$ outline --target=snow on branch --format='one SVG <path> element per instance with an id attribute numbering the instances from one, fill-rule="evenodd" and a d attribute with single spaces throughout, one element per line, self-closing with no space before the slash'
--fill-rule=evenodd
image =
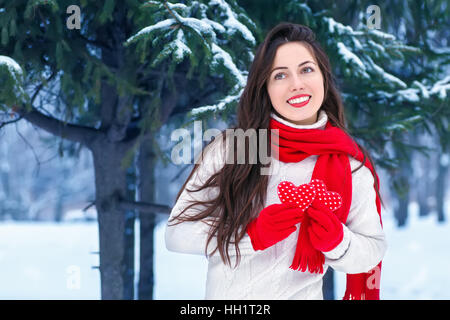
<path id="1" fill-rule="evenodd" d="M 126 41 L 126 45 L 128 45 L 142 38 L 142 37 L 150 35 L 153 31 L 158 30 L 162 30 L 167 29 L 171 26 L 177 23 L 174 19 L 167 19 L 159 22 L 154 25 L 148 26 L 142 29 L 137 33 L 131 37 Z"/>
<path id="2" fill-rule="evenodd" d="M 223 62 L 224 67 L 228 69 L 231 74 L 237 79 L 240 86 L 244 87 L 246 83 L 246 78 L 242 75 L 242 71 L 239 70 L 233 61 L 229 53 L 224 50 L 219 46 L 214 43 L 212 45 L 213 59 L 212 63 L 214 68 L 219 62 Z"/>
<path id="3" fill-rule="evenodd" d="M 395 123 L 391 124 L 387 124 L 385 125 L 383 130 L 387 132 L 400 130 L 401 131 L 406 130 L 406 131 L 410 129 L 417 123 L 423 120 L 422 116 L 418 115 L 416 116 L 408 117 L 408 118 L 395 121 Z"/>
<path id="4" fill-rule="evenodd" d="M 333 18 L 329 17 L 324 17 L 323 19 L 328 26 L 329 33 L 331 34 L 335 34 L 339 36 L 344 36 L 342 35 L 351 36 L 360 36 L 364 35 L 364 32 L 360 31 L 355 31 L 351 26 L 347 26 L 341 23 L 334 20 Z"/>
<path id="5" fill-rule="evenodd" d="M 357 55 L 352 52 L 351 50 L 346 47 L 344 43 L 338 41 L 337 46 L 339 55 L 341 56 L 346 63 L 353 64 L 355 67 L 355 71 L 362 75 L 365 78 L 369 78 L 369 76 L 366 71 L 366 68 L 364 64 Z"/>
<path id="6" fill-rule="evenodd" d="M 24 76 L 23 71 L 19 64 L 13 59 L 7 56 L 0 55 L 0 78 L 1 82 L 0 93 L 0 109 L 7 109 L 22 102 L 26 100 L 27 95 L 23 88 L 23 78 Z"/>
<path id="7" fill-rule="evenodd" d="M 230 104 L 231 103 L 237 103 L 239 100 L 243 90 L 243 87 L 239 92 L 239 93 L 234 95 L 230 95 L 220 100 L 219 103 L 213 105 L 209 105 L 195 108 L 191 110 L 189 114 L 196 117 L 199 117 L 205 113 L 212 112 L 216 112 L 224 110 L 226 106 Z"/>
<path id="8" fill-rule="evenodd" d="M 0 65 L 4 65 L 10 70 L 11 74 L 16 75 L 23 75 L 23 73 L 22 69 L 16 61 L 11 58 L 7 56 L 0 55 Z"/>
<path id="9" fill-rule="evenodd" d="M 236 15 L 227 3 L 223 0 L 213 0 L 209 2 L 210 7 L 216 5 L 220 7 L 225 13 L 226 18 L 223 22 L 223 24 L 228 31 L 232 34 L 237 31 L 242 35 L 244 39 L 245 39 L 253 45 L 255 45 L 256 41 L 253 35 L 250 31 L 246 26 L 236 19 Z"/>
<path id="10" fill-rule="evenodd" d="M 240 21 L 245 20 L 246 24 L 254 25 L 251 20 L 239 11 L 239 7 L 222 0 L 211 0 L 207 4 L 197 1 L 189 1 L 187 5 L 167 2 L 148 1 L 144 6 L 150 6 L 167 15 L 167 19 L 146 27 L 141 30 L 127 40 L 126 45 L 142 40 L 151 40 L 152 47 L 156 50 L 159 43 L 162 47 L 156 57 L 150 62 L 150 67 L 154 68 L 164 59 L 171 59 L 171 64 L 179 64 L 186 58 L 190 59 L 193 67 L 207 68 L 210 74 L 225 78 L 233 87 L 224 98 L 215 105 L 199 107 L 192 110 L 193 114 L 199 116 L 204 112 L 209 112 L 213 110 L 221 110 L 233 104 L 240 96 L 234 95 L 246 86 L 246 70 L 240 70 L 238 66 L 246 65 L 248 61 L 240 61 L 244 58 L 241 52 L 233 52 L 231 40 L 244 42 L 247 47 L 246 54 L 253 59 L 252 48 L 256 45 L 256 40 L 249 28 Z M 200 44 L 204 50 L 198 49 Z"/>
<path id="11" fill-rule="evenodd" d="M 431 88 L 429 92 L 431 93 L 429 94 L 437 94 L 439 98 L 443 100 L 446 99 L 447 95 L 447 91 L 450 90 L 450 76 L 446 76 L 445 78 L 441 80 L 436 82 Z"/>
<path id="12" fill-rule="evenodd" d="M 440 100 L 445 100 L 447 97 L 447 93 L 450 89 L 450 76 L 446 76 L 445 78 L 436 82 L 432 85 L 427 86 L 417 80 L 413 82 L 411 87 L 396 91 L 391 93 L 382 91 L 377 91 L 373 93 L 368 94 L 369 97 L 380 96 L 389 99 L 393 99 L 398 102 L 408 102 L 417 104 L 419 102 L 423 100 L 430 99 L 434 97 Z"/>

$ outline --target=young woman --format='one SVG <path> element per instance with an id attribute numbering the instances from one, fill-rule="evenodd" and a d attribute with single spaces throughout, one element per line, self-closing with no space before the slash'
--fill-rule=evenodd
<path id="1" fill-rule="evenodd" d="M 385 237 L 382 228 L 380 210 L 379 180 L 371 158 L 365 149 L 352 139 L 346 128 L 343 105 L 333 80 L 329 60 L 310 29 L 302 25 L 282 23 L 271 30 L 258 48 L 249 72 L 247 84 L 239 102 L 236 129 L 246 132 L 251 129 L 266 129 L 275 134 L 264 140 L 258 135 L 255 149 L 246 144 L 246 161 L 236 161 L 238 144 L 229 142 L 237 139 L 225 131 L 203 150 L 201 163 L 197 163 L 178 195 L 166 229 L 166 247 L 171 251 L 194 254 L 205 254 L 209 260 L 205 299 L 322 299 L 322 278 L 328 267 L 347 274 L 347 287 L 344 299 L 379 299 L 379 285 L 381 261 L 386 249 Z M 271 153 L 269 165 L 260 158 L 255 162 L 248 161 L 250 156 L 265 145 Z M 262 174 L 262 169 L 268 169 L 269 174 Z"/>

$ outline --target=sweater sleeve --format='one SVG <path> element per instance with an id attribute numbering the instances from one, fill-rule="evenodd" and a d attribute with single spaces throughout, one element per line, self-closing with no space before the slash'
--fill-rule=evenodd
<path id="1" fill-rule="evenodd" d="M 374 187 L 374 179 L 371 172 L 367 167 L 364 166 L 353 174 L 352 183 L 352 203 L 346 223 L 343 227 L 344 231 L 344 236 L 342 242 L 334 249 L 328 252 L 324 252 L 325 258 L 325 262 L 335 270 L 351 274 L 367 272 L 377 265 L 382 259 L 387 248 L 384 231 L 383 231 L 376 205 L 376 193 Z"/>
<path id="2" fill-rule="evenodd" d="M 215 140 L 205 148 L 203 158 L 197 169 L 191 177 L 171 211 L 169 220 L 166 225 L 165 234 L 165 240 L 166 248 L 170 251 L 189 254 L 205 255 L 205 249 L 207 242 L 210 225 L 214 223 L 216 218 L 210 217 L 195 221 L 184 221 L 174 225 L 178 220 L 172 221 L 173 217 L 177 216 L 189 205 L 194 201 L 204 201 L 214 199 L 218 194 L 218 188 L 214 187 L 209 187 L 197 192 L 190 192 L 186 189 L 195 190 L 206 182 L 212 175 L 223 167 L 225 163 L 225 150 L 222 140 L 222 136 L 218 135 Z M 239 243 L 240 255 L 254 253 L 249 236 L 246 233 Z M 195 205 L 185 211 L 182 216 L 190 216 L 195 215 L 206 209 L 204 205 Z M 215 235 L 209 243 L 207 252 L 208 256 L 217 246 L 217 239 Z M 231 242 L 228 251 L 230 256 L 236 256 L 235 246 Z M 213 256 L 221 256 L 217 249 Z"/>

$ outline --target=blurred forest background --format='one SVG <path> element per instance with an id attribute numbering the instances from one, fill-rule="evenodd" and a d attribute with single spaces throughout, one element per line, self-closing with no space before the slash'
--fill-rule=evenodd
<path id="1" fill-rule="evenodd" d="M 0 221 L 53 221 L 59 223 L 74 221 L 98 221 L 101 282 L 101 296 L 105 299 L 153 299 L 154 229 L 157 224 L 165 221 L 178 191 L 192 168 L 192 164 L 176 165 L 171 161 L 172 148 L 180 141 L 171 141 L 171 131 L 184 126 L 194 135 L 193 121 L 201 120 L 204 128 L 225 128 L 234 123 L 236 107 L 255 51 L 269 29 L 283 21 L 305 24 L 315 31 L 318 39 L 328 54 L 344 101 L 350 131 L 371 153 L 379 170 L 383 200 L 392 211 L 398 228 L 407 225 L 410 202 L 417 203 L 420 216 L 434 216 L 437 224 L 446 222 L 448 211 L 449 121 L 450 111 L 447 94 L 450 88 L 449 5 L 447 1 L 322 1 L 228 0 L 167 2 L 130 0 L 120 1 L 23 0 L 13 1 L 0 0 Z M 326 298 L 335 299 L 331 273 L 324 289 Z M 77 28 L 77 9 L 67 10 L 72 4 L 79 8 L 79 28 Z M 135 261 L 136 246 L 139 251 L 139 261 Z"/>

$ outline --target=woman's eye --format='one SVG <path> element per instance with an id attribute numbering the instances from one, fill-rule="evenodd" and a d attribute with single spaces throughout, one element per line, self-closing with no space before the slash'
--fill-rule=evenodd
<path id="1" fill-rule="evenodd" d="M 310 67 L 307 67 L 303 68 L 301 72 L 304 73 L 310 73 L 314 71 L 314 69 Z M 281 76 L 285 76 L 285 73 L 277 73 L 274 77 L 275 81 L 276 80 L 282 79 Z"/>

